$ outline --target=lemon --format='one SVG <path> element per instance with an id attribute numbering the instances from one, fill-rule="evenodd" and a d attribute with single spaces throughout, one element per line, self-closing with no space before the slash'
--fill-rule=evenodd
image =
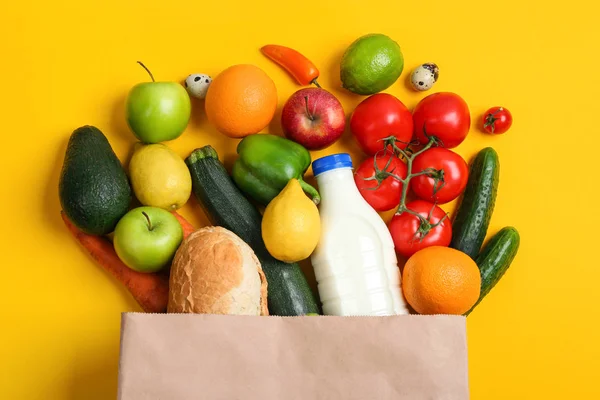
<path id="1" fill-rule="evenodd" d="M 321 224 L 317 206 L 304 193 L 298 180 L 292 178 L 285 187 L 267 206 L 262 221 L 262 235 L 266 248 L 273 257 L 281 261 L 292 263 L 308 258 L 315 249 L 320 237 L 321 229 Z"/>
<path id="2" fill-rule="evenodd" d="M 187 202 L 191 194 L 192 183 L 190 173 L 185 163 L 181 157 L 164 144 L 151 144 L 145 145 L 137 144 L 129 165 L 130 178 L 134 192 L 137 198 L 143 205 L 157 207 L 172 211 L 179 209 Z"/>

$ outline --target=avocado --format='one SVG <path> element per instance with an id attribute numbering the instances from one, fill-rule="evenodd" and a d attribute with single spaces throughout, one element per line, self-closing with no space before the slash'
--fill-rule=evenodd
<path id="1" fill-rule="evenodd" d="M 107 139 L 99 129 L 93 126 L 86 125 L 75 130 L 70 136 L 59 181 L 59 197 L 63 210 L 74 225 L 87 234 L 102 235 L 112 232 L 120 218 L 128 211 L 132 197 L 132 192 L 126 172 L 111 147 Z"/>

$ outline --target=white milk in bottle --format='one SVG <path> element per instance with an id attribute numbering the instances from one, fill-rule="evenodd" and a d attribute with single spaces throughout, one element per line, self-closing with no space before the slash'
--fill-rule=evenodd
<path id="1" fill-rule="evenodd" d="M 386 225 L 379 215 L 363 198 L 359 192 L 354 180 L 351 157 L 346 153 L 327 156 L 313 161 L 313 170 L 317 180 L 321 196 L 320 213 L 322 228 L 320 242 L 311 257 L 324 314 L 341 316 L 364 315 L 380 316 L 409 313 L 401 291 L 400 281 L 401 277 L 392 238 Z"/>

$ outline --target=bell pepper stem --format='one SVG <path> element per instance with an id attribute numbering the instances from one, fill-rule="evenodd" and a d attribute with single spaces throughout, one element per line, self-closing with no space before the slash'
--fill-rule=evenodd
<path id="1" fill-rule="evenodd" d="M 313 202 L 317 205 L 319 204 L 321 199 L 319 194 L 317 190 L 312 186 L 307 183 L 302 179 L 298 179 L 298 180 L 304 192 L 305 192 L 311 197 Z"/>

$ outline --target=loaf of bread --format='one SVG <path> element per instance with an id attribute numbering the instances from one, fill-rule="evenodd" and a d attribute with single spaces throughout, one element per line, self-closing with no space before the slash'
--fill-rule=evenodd
<path id="1" fill-rule="evenodd" d="M 259 261 L 251 248 L 234 233 L 221 227 L 207 227 L 195 231 L 183 241 L 176 253 L 171 267 L 168 308 L 168 313 L 193 313 L 247 315 L 268 315 L 267 300 L 267 282 Z"/>

